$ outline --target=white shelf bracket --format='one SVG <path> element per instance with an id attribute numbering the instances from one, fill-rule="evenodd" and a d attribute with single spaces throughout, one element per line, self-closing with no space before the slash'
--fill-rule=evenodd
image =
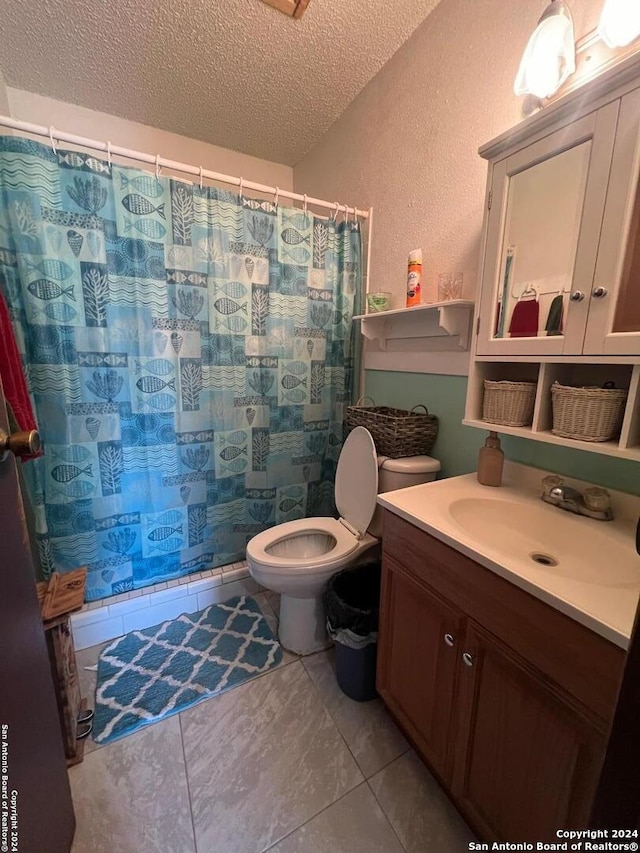
<path id="1" fill-rule="evenodd" d="M 465 350 L 469 349 L 470 335 L 472 315 L 470 311 L 463 311 L 444 305 L 438 307 L 439 319 L 438 324 L 447 334 L 458 338 L 460 350 Z"/>
<path id="2" fill-rule="evenodd" d="M 366 339 L 378 342 L 379 349 L 385 351 L 465 351 L 469 349 L 473 302 L 465 300 L 457 300 L 446 303 L 427 304 L 405 309 L 397 309 L 378 314 L 359 315 L 355 319 L 361 320 L 361 332 Z"/>

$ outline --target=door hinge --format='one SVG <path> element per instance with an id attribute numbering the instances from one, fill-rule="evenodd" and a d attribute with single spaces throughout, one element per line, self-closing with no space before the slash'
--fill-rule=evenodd
<path id="1" fill-rule="evenodd" d="M 493 191 L 492 190 L 489 191 L 488 200 L 488 207 L 489 211 L 492 207 L 493 193 Z"/>
<path id="2" fill-rule="evenodd" d="M 480 334 L 479 333 L 480 325 L 480 320 L 481 320 L 480 316 L 477 317 L 476 326 L 476 335 Z"/>

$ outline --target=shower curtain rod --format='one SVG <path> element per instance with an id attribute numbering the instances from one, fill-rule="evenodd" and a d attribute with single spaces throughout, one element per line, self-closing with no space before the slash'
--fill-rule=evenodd
<path id="1" fill-rule="evenodd" d="M 109 159 L 114 155 L 150 164 L 158 169 L 165 168 L 196 176 L 201 180 L 205 179 L 238 186 L 240 190 L 247 189 L 260 193 L 273 195 L 276 200 L 279 196 L 292 200 L 303 202 L 305 206 L 309 204 L 315 206 L 334 210 L 336 216 L 342 209 L 347 217 L 351 215 L 367 220 L 371 212 L 335 202 L 331 202 L 247 180 L 241 177 L 231 176 L 181 162 L 103 142 L 57 130 L 53 127 L 48 127 L 14 119 L 7 116 L 0 116 L 0 126 L 21 132 L 48 138 L 55 149 L 55 140 L 105 152 Z"/>

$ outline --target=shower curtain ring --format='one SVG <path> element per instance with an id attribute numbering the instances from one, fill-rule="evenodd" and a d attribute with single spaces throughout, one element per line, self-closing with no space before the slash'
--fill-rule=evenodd
<path id="1" fill-rule="evenodd" d="M 339 214 L 339 212 L 340 206 L 338 202 L 335 202 L 335 209 L 334 214 L 332 218 L 334 222 L 337 222 L 337 218 Z"/>
<path id="2" fill-rule="evenodd" d="M 239 194 L 242 201 L 243 193 L 243 187 L 244 185 L 243 178 L 242 175 L 239 179 Z"/>
<path id="3" fill-rule="evenodd" d="M 160 164 L 159 162 L 160 156 L 158 152 L 156 155 L 155 161 L 156 171 L 156 179 L 159 180 L 160 178 Z"/>
<path id="4" fill-rule="evenodd" d="M 107 153 L 107 157 L 109 169 L 111 169 L 112 165 L 111 145 L 110 141 L 107 141 L 106 146 Z"/>
<path id="5" fill-rule="evenodd" d="M 200 190 L 204 189 L 203 188 L 203 167 L 201 164 L 199 167 L 199 182 Z"/>
<path id="6" fill-rule="evenodd" d="M 54 155 L 57 155 L 57 151 L 54 138 L 54 131 L 56 129 L 52 126 L 50 126 L 49 131 L 49 136 L 52 149 Z"/>
<path id="7" fill-rule="evenodd" d="M 303 210 L 306 216 L 308 207 L 307 204 L 307 194 L 305 193 L 303 199 L 304 197 L 303 206 Z"/>
<path id="8" fill-rule="evenodd" d="M 274 200 L 274 204 L 276 208 L 278 207 L 279 199 L 279 187 L 276 186 L 275 189 Z"/>

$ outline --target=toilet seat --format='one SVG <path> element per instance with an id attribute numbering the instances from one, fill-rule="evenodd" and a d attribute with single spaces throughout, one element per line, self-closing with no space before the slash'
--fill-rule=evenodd
<path id="1" fill-rule="evenodd" d="M 328 570 L 335 564 L 339 566 L 346 556 L 358 547 L 359 541 L 339 520 L 329 517 L 314 517 L 285 522 L 254 536 L 247 545 L 247 559 L 281 575 L 290 575 L 301 576 L 314 573 L 319 569 Z M 297 555 L 287 556 L 282 553 L 274 554 L 272 549 L 281 543 L 290 543 L 295 551 L 294 538 L 311 537 L 314 533 L 335 539 L 335 544 L 328 542 L 329 548 L 325 551 L 309 557 Z M 321 543 L 300 541 L 300 550 L 304 552 L 305 546 L 310 546 L 309 550 L 315 550 L 314 546 Z"/>

